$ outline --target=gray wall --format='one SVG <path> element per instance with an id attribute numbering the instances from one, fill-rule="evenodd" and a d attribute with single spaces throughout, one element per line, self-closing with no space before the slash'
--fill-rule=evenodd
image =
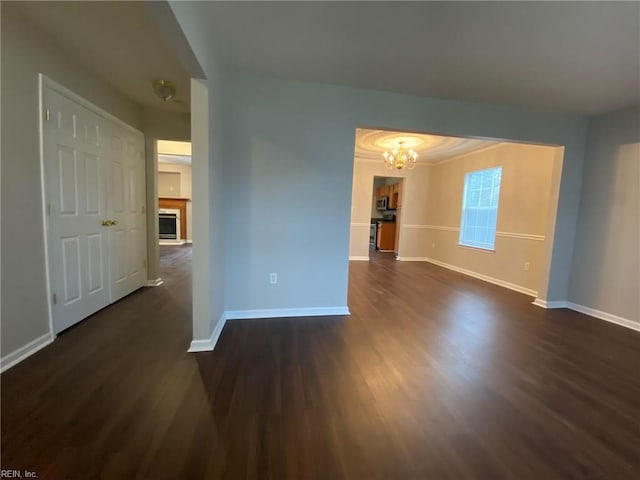
<path id="1" fill-rule="evenodd" d="M 102 79 L 83 67 L 62 48 L 22 16 L 11 3 L 2 2 L 1 66 L 2 172 L 1 188 L 2 222 L 1 256 L 2 260 L 1 299 L 1 355 L 4 356 L 49 331 L 47 305 L 39 150 L 39 104 L 38 72 L 44 74 L 134 127 L 142 129 L 142 111 L 139 107 L 120 94 Z"/>
<path id="2" fill-rule="evenodd" d="M 592 118 L 589 124 L 582 192 L 577 231 L 569 300 L 574 303 L 640 323 L 640 108 L 634 108 Z"/>
<path id="3" fill-rule="evenodd" d="M 225 161 L 223 153 L 223 133 L 224 111 L 221 106 L 226 92 L 220 76 L 214 72 L 209 75 L 208 105 L 209 109 L 209 151 L 210 155 L 209 182 L 209 237 L 211 243 L 204 246 L 211 250 L 208 273 L 209 289 L 208 296 L 211 306 L 210 326 L 209 331 L 214 331 L 225 310 L 224 297 L 226 289 L 225 280 L 225 268 L 233 268 L 232 264 L 228 265 L 224 254 L 225 250 L 225 235 L 226 227 L 225 209 L 230 203 L 225 197 L 226 192 L 224 171 Z"/>
<path id="4" fill-rule="evenodd" d="M 230 310 L 346 306 L 349 233 L 355 127 L 383 128 L 563 145 L 565 150 L 556 225 L 556 233 L 548 292 L 539 295 L 550 300 L 567 298 L 579 199 L 587 119 L 578 116 L 411 96 L 326 85 L 235 75 L 226 80 L 222 107 L 223 131 L 224 184 L 226 279 L 225 309 Z M 268 272 L 279 272 L 279 286 L 268 285 Z"/>
<path id="5" fill-rule="evenodd" d="M 223 165 L 220 139 L 222 134 L 220 113 L 223 109 L 217 108 L 222 96 L 222 86 L 220 77 L 211 74 L 213 81 L 208 81 L 195 79 L 191 79 L 192 123 L 193 215 L 193 266 L 192 270 L 193 302 L 193 340 L 205 342 L 209 346 L 213 331 L 219 333 L 223 323 L 224 301 L 224 218 L 223 213 L 224 203 Z"/>

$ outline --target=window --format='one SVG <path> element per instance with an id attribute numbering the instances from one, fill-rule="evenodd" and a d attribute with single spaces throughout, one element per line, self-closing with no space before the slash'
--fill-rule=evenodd
<path id="1" fill-rule="evenodd" d="M 465 176 L 459 244 L 472 247 L 490 250 L 494 249 L 502 166 L 468 173 Z"/>

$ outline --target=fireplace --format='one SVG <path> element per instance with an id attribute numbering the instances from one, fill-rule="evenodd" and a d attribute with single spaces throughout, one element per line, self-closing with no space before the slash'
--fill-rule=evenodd
<path id="1" fill-rule="evenodd" d="M 158 200 L 158 210 L 159 214 L 166 213 L 176 214 L 177 232 L 177 237 L 172 237 L 171 239 L 160 237 L 161 241 L 169 243 L 186 240 L 188 237 L 190 232 L 187 231 L 187 205 L 190 200 L 182 198 L 176 198 L 160 197 Z"/>
<path id="2" fill-rule="evenodd" d="M 180 240 L 180 210 L 176 209 L 159 209 L 159 238 L 162 240 Z"/>

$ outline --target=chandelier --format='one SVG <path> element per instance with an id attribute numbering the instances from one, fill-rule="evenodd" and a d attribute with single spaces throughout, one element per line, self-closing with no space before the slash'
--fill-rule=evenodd
<path id="1" fill-rule="evenodd" d="M 399 141 L 399 148 L 393 149 L 391 153 L 385 151 L 383 154 L 385 166 L 389 169 L 401 170 L 408 169 L 413 169 L 415 166 L 418 154 L 412 149 L 408 150 L 404 148 L 404 141 Z"/>

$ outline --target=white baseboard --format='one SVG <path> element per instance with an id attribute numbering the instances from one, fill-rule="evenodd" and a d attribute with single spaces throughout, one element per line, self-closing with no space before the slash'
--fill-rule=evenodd
<path id="1" fill-rule="evenodd" d="M 164 283 L 161 277 L 154 279 L 148 279 L 144 286 L 147 287 L 156 287 L 161 285 Z"/>
<path id="2" fill-rule="evenodd" d="M 640 322 L 634 321 L 633 320 L 617 316 L 606 312 L 570 302 L 566 302 L 569 309 L 571 309 L 599 319 L 625 327 L 636 331 L 640 331 Z"/>
<path id="3" fill-rule="evenodd" d="M 369 256 L 349 256 L 349 261 L 370 261 Z"/>
<path id="4" fill-rule="evenodd" d="M 8 354 L 0 359 L 0 373 L 5 371 L 38 351 L 53 342 L 54 338 L 53 333 L 49 332 L 37 338 L 23 346 Z"/>
<path id="5" fill-rule="evenodd" d="M 430 258 L 426 258 L 425 261 L 478 279 L 506 288 L 531 296 L 536 297 L 537 295 L 537 291 L 515 284 L 501 280 L 496 278 L 481 274 L 459 267 L 435 260 Z"/>
<path id="6" fill-rule="evenodd" d="M 625 327 L 636 331 L 640 331 L 640 322 L 635 321 L 602 311 L 581 305 L 566 301 L 547 301 L 537 298 L 532 303 L 537 306 L 548 309 L 567 308 L 596 318 Z"/>
<path id="7" fill-rule="evenodd" d="M 334 316 L 351 315 L 347 306 L 341 307 L 326 307 L 304 308 L 267 309 L 243 310 L 229 311 L 225 312 L 225 317 L 230 320 L 243 319 L 275 318 L 296 317 L 319 316 Z"/>
<path id="8" fill-rule="evenodd" d="M 186 239 L 185 242 L 187 244 L 191 244 L 193 243 L 192 239 Z"/>
<path id="9" fill-rule="evenodd" d="M 196 352 L 213 351 L 221 333 L 226 322 L 226 316 L 223 311 L 215 327 L 212 332 L 211 336 L 207 339 L 201 340 L 193 339 L 187 352 Z"/>
<path id="10" fill-rule="evenodd" d="M 537 298 L 531 303 L 542 308 L 549 309 L 570 308 L 568 302 L 564 301 L 548 301 L 538 298 Z"/>
<path id="11" fill-rule="evenodd" d="M 426 257 L 405 257 L 398 256 L 397 255 L 396 260 L 401 261 L 422 262 L 426 262 L 430 260 Z"/>

